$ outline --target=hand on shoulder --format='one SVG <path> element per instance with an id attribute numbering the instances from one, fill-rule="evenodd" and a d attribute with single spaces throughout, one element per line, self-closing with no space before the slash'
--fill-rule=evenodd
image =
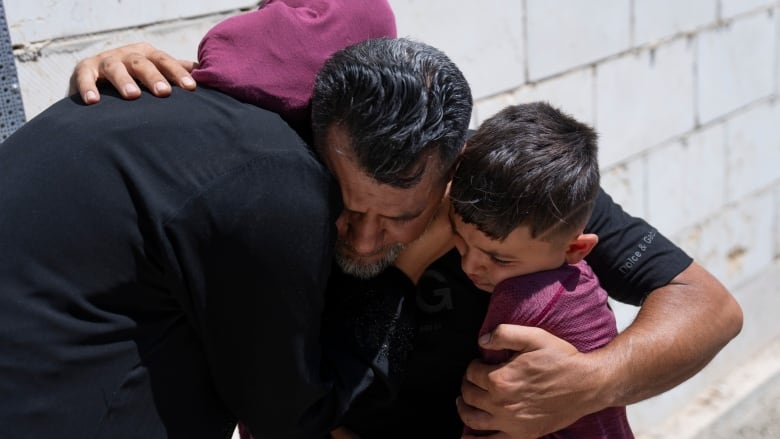
<path id="1" fill-rule="evenodd" d="M 107 80 L 113 85 L 124 99 L 136 99 L 142 94 L 136 79 L 157 97 L 165 97 L 171 94 L 171 83 L 187 90 L 195 90 L 196 84 L 190 73 L 196 66 L 196 62 L 179 60 L 145 42 L 140 42 L 111 49 L 81 60 L 76 66 L 70 78 L 69 94 L 78 93 L 86 104 L 99 103 L 100 97 L 97 87 L 98 80 Z"/>

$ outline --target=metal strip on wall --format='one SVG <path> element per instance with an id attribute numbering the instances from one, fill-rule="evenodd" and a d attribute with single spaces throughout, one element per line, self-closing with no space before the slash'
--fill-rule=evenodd
<path id="1" fill-rule="evenodd" d="M 13 51 L 4 8 L 3 2 L 0 0 L 0 18 L 2 22 L 0 25 L 0 143 L 9 136 L 26 121 L 19 82 L 14 58 Z"/>

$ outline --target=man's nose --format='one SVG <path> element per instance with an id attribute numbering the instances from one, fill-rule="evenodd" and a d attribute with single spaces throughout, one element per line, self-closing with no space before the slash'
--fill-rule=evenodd
<path id="1" fill-rule="evenodd" d="M 347 235 L 346 239 L 355 252 L 362 254 L 373 254 L 381 245 L 381 225 L 379 219 L 365 214 L 346 214 L 345 222 Z"/>

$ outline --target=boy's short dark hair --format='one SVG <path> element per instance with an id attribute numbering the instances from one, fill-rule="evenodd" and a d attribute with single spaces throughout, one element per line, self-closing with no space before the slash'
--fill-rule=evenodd
<path id="1" fill-rule="evenodd" d="M 543 101 L 510 106 L 485 121 L 468 141 L 452 182 L 451 197 L 454 210 L 464 222 L 472 224 L 492 239 L 503 240 L 520 225 L 529 226 L 532 237 L 548 239 L 572 233 L 585 225 L 590 216 L 599 187 L 599 167 L 597 159 L 597 134 L 593 129 Z"/>

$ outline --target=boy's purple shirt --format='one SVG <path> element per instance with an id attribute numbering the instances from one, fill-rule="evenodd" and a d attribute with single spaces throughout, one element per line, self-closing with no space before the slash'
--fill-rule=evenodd
<path id="1" fill-rule="evenodd" d="M 508 323 L 539 327 L 571 343 L 581 352 L 588 352 L 601 347 L 617 335 L 617 331 L 615 318 L 607 303 L 608 296 L 606 291 L 601 287 L 595 275 L 585 261 L 572 265 L 564 265 L 558 269 L 539 272 L 508 279 L 498 284 L 491 295 L 488 311 L 480 331 L 480 335 L 492 331 L 499 323 Z M 483 359 L 489 362 L 506 362 L 511 353 L 507 352 L 484 350 Z"/>
<path id="2" fill-rule="evenodd" d="M 480 331 L 479 335 L 489 332 L 502 323 L 517 324 L 541 328 L 569 342 L 581 352 L 588 352 L 604 346 L 618 334 L 615 317 L 607 302 L 608 295 L 585 260 L 573 265 L 566 264 L 557 269 L 533 273 L 508 279 L 498 284 L 492 293 L 487 313 Z M 625 406 L 608 408 L 585 416 L 563 429 L 545 436 L 539 439 L 633 439 L 634 435 L 628 422 Z M 482 358 L 485 362 L 495 364 L 508 361 L 516 352 L 505 350 L 500 351 L 481 349 Z M 475 431 L 466 426 L 463 432 L 479 435 L 491 433 Z"/>

